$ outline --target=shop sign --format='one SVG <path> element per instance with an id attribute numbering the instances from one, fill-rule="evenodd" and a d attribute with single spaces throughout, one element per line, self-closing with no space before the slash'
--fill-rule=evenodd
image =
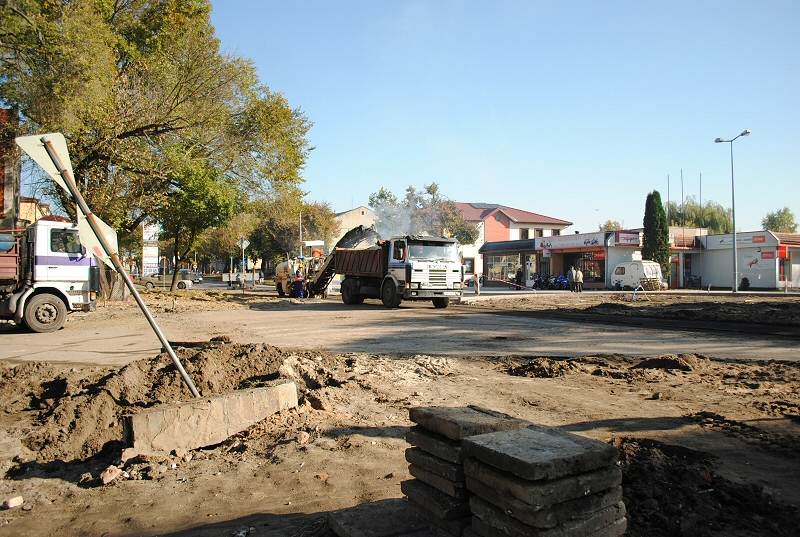
<path id="1" fill-rule="evenodd" d="M 603 247 L 605 238 L 604 232 L 596 233 L 554 236 L 548 237 L 536 238 L 535 249 L 540 250 L 546 250 L 570 248 L 591 247 Z"/>
<path id="2" fill-rule="evenodd" d="M 542 250 L 542 257 L 545 258 L 550 258 L 551 256 L 551 250 L 547 249 L 543 249 L 545 250 Z"/>
<path id="3" fill-rule="evenodd" d="M 761 254 L 761 259 L 765 260 L 769 260 L 777 258 L 776 257 L 776 252 L 771 250 L 767 251 L 762 251 Z"/>
<path id="4" fill-rule="evenodd" d="M 764 235 L 754 235 L 752 238 L 752 243 L 765 243 L 766 241 L 766 236 Z"/>
<path id="5" fill-rule="evenodd" d="M 629 232 L 615 231 L 615 244 L 617 245 L 640 246 L 640 234 L 637 232 Z"/>
<path id="6" fill-rule="evenodd" d="M 592 259 L 598 261 L 605 260 L 606 256 L 604 251 L 601 251 L 597 252 L 593 252 L 592 255 Z"/>
<path id="7" fill-rule="evenodd" d="M 770 236 L 760 233 L 754 236 L 746 232 L 737 234 L 737 246 L 747 248 L 754 244 L 768 245 L 772 244 L 777 246 L 776 241 Z M 729 235 L 713 236 L 704 237 L 706 249 L 724 249 L 732 247 L 733 242 L 732 235 L 728 234 Z"/>

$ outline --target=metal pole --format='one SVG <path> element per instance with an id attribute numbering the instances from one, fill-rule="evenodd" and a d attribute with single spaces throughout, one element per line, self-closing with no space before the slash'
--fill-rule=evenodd
<path id="1" fill-rule="evenodd" d="M 667 215 L 667 219 L 668 227 L 671 225 L 670 216 L 670 176 L 671 175 L 667 174 L 667 207 L 666 211 Z"/>
<path id="2" fill-rule="evenodd" d="M 702 172 L 699 173 L 700 189 L 699 193 L 700 205 L 700 227 L 703 228 L 704 226 L 704 210 L 702 200 Z"/>
<path id="3" fill-rule="evenodd" d="M 733 293 L 738 293 L 738 260 L 737 237 L 736 230 L 735 207 L 735 190 L 734 173 L 733 144 L 735 139 L 730 141 L 731 171 L 731 190 L 732 202 L 733 250 Z"/>
<path id="4" fill-rule="evenodd" d="M 124 268 L 117 253 L 113 253 L 110 245 L 100 230 L 95 216 L 91 211 L 83 197 L 79 191 L 71 174 L 65 167 L 50 141 L 45 136 L 41 140 L 51 160 L 67 185 L 68 189 L 86 218 L 102 247 L 109 256 L 116 270 L 121 274 L 126 285 L 145 316 L 148 322 L 175 365 L 185 383 L 194 397 L 200 397 L 200 394 L 172 348 L 169 342 L 156 322 Z"/>
<path id="5" fill-rule="evenodd" d="M 244 294 L 245 290 L 247 270 L 246 264 L 244 243 L 242 241 L 242 283 L 241 281 L 242 293 Z"/>

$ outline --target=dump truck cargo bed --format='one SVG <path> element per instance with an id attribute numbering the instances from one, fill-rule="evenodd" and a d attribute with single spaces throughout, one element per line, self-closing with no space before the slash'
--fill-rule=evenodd
<path id="1" fill-rule="evenodd" d="M 366 249 L 359 249 L 337 248 L 334 256 L 335 272 L 342 275 L 363 277 L 382 278 L 386 273 L 388 249 L 385 244 Z"/>

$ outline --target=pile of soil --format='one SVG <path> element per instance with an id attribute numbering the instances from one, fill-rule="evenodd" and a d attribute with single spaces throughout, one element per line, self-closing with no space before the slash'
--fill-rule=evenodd
<path id="1" fill-rule="evenodd" d="M 508 375 L 535 378 L 553 378 L 562 377 L 568 374 L 581 371 L 581 367 L 575 362 L 571 360 L 562 360 L 544 357 L 539 357 L 526 360 L 524 362 L 510 366 L 507 370 Z"/>
<path id="2" fill-rule="evenodd" d="M 38 411 L 36 424 L 24 440 L 25 445 L 35 453 L 38 462 L 69 461 L 89 458 L 102 452 L 113 452 L 122 448 L 122 416 L 159 404 L 192 399 L 167 353 L 163 353 L 154 358 L 136 361 L 118 370 L 108 369 L 95 371 L 86 377 L 74 378 L 61 372 L 50 376 L 58 367 L 51 364 L 26 364 L 13 367 L 5 365 L 0 376 L 0 391 L 3 404 L 9 401 L 14 409 Z M 301 393 L 343 382 L 335 375 L 336 359 L 330 355 L 314 352 L 290 352 L 263 344 L 233 345 L 220 342 L 211 342 L 198 348 L 177 348 L 177 354 L 202 395 L 215 395 L 239 389 L 258 387 L 281 377 L 295 380 Z M 31 382 L 32 372 L 38 380 Z"/>
<path id="3" fill-rule="evenodd" d="M 795 508 L 776 501 L 756 485 L 734 483 L 714 473 L 711 456 L 702 452 L 645 439 L 621 438 L 613 441 L 620 451 L 623 476 L 623 494 L 628 513 L 629 523 L 627 535 L 633 537 L 752 537 L 767 535 L 778 537 L 796 535 L 799 512 Z"/>
<path id="4" fill-rule="evenodd" d="M 701 368 L 703 364 L 707 359 L 704 357 L 692 354 L 683 354 L 671 355 L 664 355 L 654 358 L 647 358 L 632 366 L 632 369 L 656 369 L 685 371 L 689 372 Z"/>

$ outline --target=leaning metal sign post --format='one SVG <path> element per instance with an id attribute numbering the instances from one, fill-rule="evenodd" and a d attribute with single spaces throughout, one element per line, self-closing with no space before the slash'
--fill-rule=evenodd
<path id="1" fill-rule="evenodd" d="M 85 217 L 96 239 L 102 248 L 101 257 L 107 256 L 113 266 L 122 276 L 125 283 L 162 345 L 166 350 L 179 372 L 184 382 L 194 397 L 200 397 L 200 394 L 162 331 L 121 263 L 116 247 L 108 239 L 107 234 L 110 228 L 92 213 L 76 185 L 70 166 L 65 166 L 55 147 L 54 141 L 66 151 L 66 145 L 61 134 L 55 133 L 42 136 L 32 136 L 16 138 L 17 144 L 50 175 L 58 184 L 66 189 L 75 200 L 78 207 L 78 219 Z M 49 162 L 43 158 L 44 153 L 40 150 L 45 149 Z M 49 167 L 50 162 L 54 166 L 55 170 Z"/>

